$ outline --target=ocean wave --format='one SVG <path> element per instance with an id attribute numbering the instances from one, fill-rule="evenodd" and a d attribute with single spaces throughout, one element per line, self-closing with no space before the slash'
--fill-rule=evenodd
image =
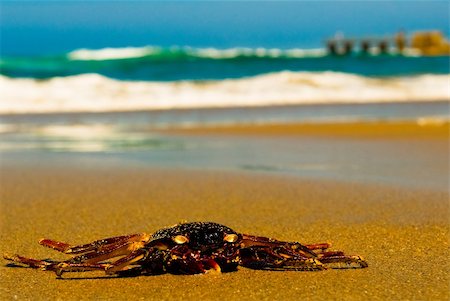
<path id="1" fill-rule="evenodd" d="M 225 49 L 211 48 L 199 48 L 175 46 L 166 48 L 155 46 L 147 46 L 143 47 L 108 48 L 100 49 L 81 49 L 75 50 L 67 54 L 67 58 L 71 60 L 84 60 L 86 61 L 93 60 L 97 61 L 102 60 L 119 60 L 145 57 L 155 59 L 166 59 L 194 58 L 216 59 L 255 58 L 292 58 L 319 57 L 327 55 L 326 50 L 321 48 L 313 49 L 305 49 L 297 48 L 291 49 L 269 48 L 252 48 L 238 47 Z"/>
<path id="2" fill-rule="evenodd" d="M 87 49 L 80 49 L 58 55 L 44 56 L 0 57 L 0 74 L 8 77 L 46 79 L 57 77 L 70 76 L 93 73 L 120 80 L 153 81 L 200 80 L 218 80 L 230 78 L 240 78 L 269 73 L 279 72 L 284 70 L 310 72 L 320 72 L 329 71 L 359 74 L 365 76 L 397 76 L 425 74 L 449 74 L 448 57 L 433 57 L 398 55 L 364 55 L 354 54 L 346 56 L 328 55 L 324 49 L 306 49 L 296 48 L 290 49 L 268 48 L 232 48 L 226 49 L 183 47 L 177 46 L 171 47 L 147 46 L 144 47 L 106 48 L 97 50 Z"/>
<path id="3" fill-rule="evenodd" d="M 48 80 L 16 79 L 0 76 L 0 88 L 2 95 L 0 102 L 0 114 L 59 112 L 96 112 L 195 108 L 244 107 L 301 104 L 352 103 L 435 101 L 450 100 L 450 93 L 448 86 L 450 75 L 425 75 L 409 77 L 381 78 L 366 77 L 352 74 L 333 72 L 293 72 L 285 71 L 246 78 L 215 81 L 187 81 L 165 82 L 119 81 L 96 74 L 86 74 L 74 76 L 53 78 Z"/>

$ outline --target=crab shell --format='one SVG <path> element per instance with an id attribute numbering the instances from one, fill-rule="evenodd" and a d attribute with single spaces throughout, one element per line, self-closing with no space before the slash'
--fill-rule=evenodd
<path id="1" fill-rule="evenodd" d="M 240 246 L 239 242 L 241 238 L 239 234 L 230 228 L 216 223 L 208 222 L 193 222 L 180 224 L 167 228 L 160 229 L 153 234 L 146 246 L 151 246 L 147 255 L 138 263 L 143 268 L 150 266 L 153 274 L 156 266 L 160 266 L 159 269 L 173 273 L 184 273 L 188 274 L 205 272 L 206 270 L 213 269 L 217 271 L 227 271 L 236 270 L 240 260 L 239 253 Z"/>

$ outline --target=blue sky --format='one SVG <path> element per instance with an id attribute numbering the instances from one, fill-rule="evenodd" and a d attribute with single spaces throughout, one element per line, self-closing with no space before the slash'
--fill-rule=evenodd
<path id="1" fill-rule="evenodd" d="M 181 1 L 177 2 L 121 1 L 1 1 L 1 49 L 3 54 L 26 54 L 59 53 L 79 48 L 93 48 L 156 45 L 166 46 L 177 45 L 187 45 L 201 47 L 217 47 L 222 48 L 240 46 L 261 47 L 319 47 L 324 39 L 338 31 L 343 31 L 346 35 L 387 34 L 402 29 L 409 31 L 424 29 L 440 29 L 448 36 L 449 28 L 449 1 L 338 1 L 266 2 L 195 2 Z"/>

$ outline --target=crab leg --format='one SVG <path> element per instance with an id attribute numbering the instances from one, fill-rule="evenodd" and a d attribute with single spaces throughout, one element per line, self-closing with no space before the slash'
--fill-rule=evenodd
<path id="1" fill-rule="evenodd" d="M 343 256 L 345 255 L 343 251 L 328 251 L 324 252 L 318 253 L 318 258 L 321 260 L 323 258 L 335 256 Z"/>
<path id="2" fill-rule="evenodd" d="M 304 245 L 310 250 L 321 250 L 322 252 L 327 249 L 331 247 L 331 243 L 327 243 L 329 242 L 325 243 L 321 243 L 313 244 Z"/>
<path id="3" fill-rule="evenodd" d="M 110 275 L 122 270 L 126 267 L 133 263 L 138 261 L 145 257 L 146 253 L 148 252 L 144 249 L 137 249 L 132 252 L 126 256 L 116 261 L 111 264 L 105 269 L 107 274 Z"/>
<path id="4" fill-rule="evenodd" d="M 241 264 L 246 267 L 254 269 L 273 270 L 294 270 L 298 271 L 315 270 L 322 270 L 326 268 L 323 265 L 319 260 L 302 256 L 289 249 L 284 248 L 274 249 L 269 246 L 267 247 L 254 247 L 247 249 L 247 253 L 241 252 L 242 257 Z"/>
<path id="5" fill-rule="evenodd" d="M 30 258 L 23 257 L 18 255 L 4 255 L 5 259 L 23 264 L 33 268 L 39 268 L 44 270 L 55 271 L 59 277 L 64 271 L 79 271 L 98 270 L 100 269 L 105 270 L 108 265 L 97 263 L 121 256 L 126 256 L 125 259 L 137 250 L 141 249 L 145 245 L 147 237 L 140 235 L 132 235 L 134 236 L 121 237 L 121 240 L 109 240 L 110 244 L 105 244 L 102 246 L 87 253 L 76 256 L 69 260 L 60 262 L 54 261 L 39 260 Z M 68 249 L 64 247 L 68 244 L 57 242 L 54 244 L 52 243 L 55 241 L 46 240 L 45 244 L 53 244 L 55 247 L 56 250 L 67 253 Z M 84 246 L 90 246 L 91 250 L 95 246 L 99 246 L 94 244 L 94 243 L 77 247 L 83 247 L 84 250 L 90 249 Z M 80 249 L 77 250 L 81 253 Z"/>
<path id="6" fill-rule="evenodd" d="M 122 256 L 127 256 L 134 251 L 139 249 L 143 247 L 144 243 L 131 242 L 133 243 L 126 243 L 119 245 L 115 245 L 109 246 L 98 251 L 94 251 L 74 257 L 66 262 L 70 263 L 83 263 L 90 264 L 100 262 L 117 257 Z"/>
<path id="7" fill-rule="evenodd" d="M 130 268 L 126 268 L 133 263 L 138 261 L 145 257 L 147 251 L 143 249 L 138 249 L 112 263 L 95 264 L 91 263 L 80 263 L 64 262 L 57 265 L 55 269 L 51 269 L 56 272 L 57 276 L 61 276 L 65 272 L 81 272 L 95 270 L 101 270 L 105 271 L 107 275 L 111 275 L 116 273 L 120 271 L 128 270 Z"/>
<path id="8" fill-rule="evenodd" d="M 242 236 L 242 241 L 243 247 L 262 246 L 280 247 L 289 248 L 304 255 L 308 257 L 315 257 L 318 255 L 312 251 L 316 245 L 311 245 L 313 249 L 311 249 L 307 246 L 301 244 L 297 242 L 288 242 L 280 241 L 273 239 L 265 237 L 256 236 L 244 234 Z M 319 245 L 322 246 L 322 244 Z"/>
<path id="9" fill-rule="evenodd" d="M 15 254 L 14 255 L 4 254 L 3 257 L 5 259 L 14 262 L 26 265 L 26 266 L 37 269 L 45 269 L 55 264 L 55 262 L 44 260 L 39 260 L 25 257 Z"/>
<path id="10" fill-rule="evenodd" d="M 272 263 L 268 264 L 263 267 L 264 270 L 283 271 L 318 271 L 326 269 L 323 264 L 319 261 L 313 258 L 310 258 L 306 260 L 289 260 L 283 261 L 279 263 Z"/>
<path id="11" fill-rule="evenodd" d="M 91 251 L 97 251 L 108 246 L 112 245 L 121 244 L 126 242 L 149 241 L 150 235 L 143 233 L 138 233 L 129 235 L 107 238 L 95 241 L 87 244 L 79 245 L 74 246 L 66 243 L 53 240 L 49 239 L 41 239 L 38 243 L 44 246 L 55 250 L 61 252 L 68 254 L 76 254 L 85 253 Z"/>
<path id="12" fill-rule="evenodd" d="M 356 255 L 343 255 L 343 253 L 339 255 L 333 255 L 321 257 L 320 260 L 323 264 L 330 268 L 335 269 L 361 268 L 365 268 L 369 266 L 368 265 L 366 261 L 360 256 Z"/>
<path id="13" fill-rule="evenodd" d="M 98 270 L 100 269 L 104 271 L 107 265 L 103 264 L 80 264 L 61 262 L 55 262 L 43 260 L 38 260 L 17 255 L 6 255 L 5 253 L 4 258 L 5 259 L 22 264 L 23 264 L 31 268 L 44 270 L 49 271 L 53 271 L 58 275 L 56 276 L 61 276 L 63 271 L 81 271 Z"/>
<path id="14" fill-rule="evenodd" d="M 364 268 L 368 266 L 366 261 L 359 256 L 352 256 L 346 255 L 341 251 L 325 251 L 332 245 L 329 243 L 321 243 L 317 244 L 303 245 L 297 242 L 284 242 L 269 238 L 243 234 L 242 237 L 241 261 L 244 266 L 257 269 L 280 270 L 319 270 L 329 268 L 335 269 L 356 268 Z"/>
<path id="15" fill-rule="evenodd" d="M 79 264 L 73 263 L 68 263 L 64 262 L 46 270 L 54 271 L 58 277 L 61 277 L 64 272 L 83 272 L 90 271 L 103 270 L 103 271 L 109 266 L 106 264 L 87 264 L 83 263 Z"/>

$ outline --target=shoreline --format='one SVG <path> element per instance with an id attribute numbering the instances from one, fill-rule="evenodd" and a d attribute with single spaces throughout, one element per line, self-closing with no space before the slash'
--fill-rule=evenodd
<path id="1" fill-rule="evenodd" d="M 209 113 L 216 111 L 254 110 L 264 110 L 300 108 L 314 108 L 341 107 L 345 108 L 350 107 L 379 106 L 384 106 L 397 105 L 401 106 L 414 105 L 425 105 L 442 104 L 447 105 L 450 103 L 445 99 L 436 99 L 432 100 L 426 99 L 421 99 L 419 100 L 385 101 L 371 101 L 366 103 L 356 102 L 329 102 L 307 103 L 266 104 L 256 105 L 245 105 L 200 107 L 175 107 L 147 109 L 148 108 L 140 109 L 100 111 L 63 111 L 21 112 L 0 112 L 0 118 L 24 118 L 29 117 L 33 118 L 59 116 L 64 116 L 68 117 L 72 116 L 93 115 L 105 115 L 128 114 L 141 114 L 164 113 L 170 112 L 176 114 L 180 114 L 195 111 Z"/>
<path id="2" fill-rule="evenodd" d="M 313 178 L 365 183 L 381 183 L 412 187 L 427 188 L 447 191 L 449 176 L 448 166 L 449 160 L 450 122 L 424 119 L 421 123 L 393 121 L 387 122 L 305 124 L 301 123 L 279 124 L 257 124 L 192 127 L 176 127 L 165 129 L 142 127 L 125 128 L 118 125 L 104 125 L 79 123 L 79 125 L 66 124 L 22 125 L 2 129 L 4 138 L 0 146 L 4 166 L 49 166 L 53 164 L 67 166 L 83 165 L 109 168 L 136 166 L 196 170 L 222 170 L 247 171 L 253 173 L 283 174 L 303 178 Z"/>

